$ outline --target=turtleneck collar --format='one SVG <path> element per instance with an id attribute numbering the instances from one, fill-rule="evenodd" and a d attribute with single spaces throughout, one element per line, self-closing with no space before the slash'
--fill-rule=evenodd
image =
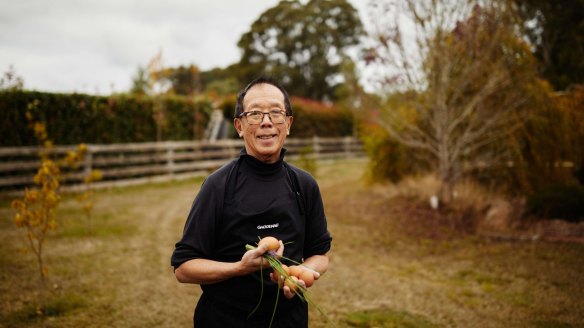
<path id="1" fill-rule="evenodd" d="M 245 148 L 242 148 L 240 155 L 242 161 L 248 166 L 256 173 L 263 176 L 268 176 L 273 175 L 277 173 L 282 169 L 283 165 L 284 156 L 286 152 L 286 148 L 282 148 L 278 161 L 274 163 L 267 163 L 263 162 L 256 158 L 252 156 L 247 154 Z"/>

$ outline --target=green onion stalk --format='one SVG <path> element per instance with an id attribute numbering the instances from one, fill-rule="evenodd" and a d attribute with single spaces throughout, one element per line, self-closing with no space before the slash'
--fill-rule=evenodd
<path id="1" fill-rule="evenodd" d="M 326 319 L 329 323 L 335 326 L 321 309 L 311 298 L 310 293 L 307 288 L 296 281 L 289 278 L 292 276 L 286 272 L 280 259 L 281 258 L 297 265 L 302 265 L 300 263 L 288 258 L 279 255 L 274 251 L 270 250 L 262 255 L 262 260 L 260 264 L 260 269 L 261 291 L 258 303 L 249 315 L 248 318 L 252 316 L 259 307 L 262 301 L 263 295 L 263 259 L 267 260 L 271 268 L 277 272 L 279 276 L 283 277 L 284 281 L 289 280 L 296 285 L 295 294 L 303 301 L 316 308 Z M 274 319 L 279 299 L 280 289 L 278 287 L 274 308 L 270 322 L 269 327 L 271 327 Z M 256 249 L 258 247 L 247 244 L 245 247 L 247 251 Z"/>

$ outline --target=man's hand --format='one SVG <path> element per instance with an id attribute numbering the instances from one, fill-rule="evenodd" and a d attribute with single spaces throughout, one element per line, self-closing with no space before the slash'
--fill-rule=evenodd
<path id="1" fill-rule="evenodd" d="M 242 257 L 240 264 L 241 268 L 244 273 L 251 273 L 256 271 L 262 268 L 269 268 L 270 266 L 267 260 L 263 256 L 268 250 L 268 246 L 265 244 L 254 249 L 246 251 Z M 283 255 L 284 249 L 283 241 L 279 240 L 280 247 L 273 255 L 279 258 Z"/>
<path id="2" fill-rule="evenodd" d="M 296 294 L 295 292 L 291 290 L 288 286 L 284 285 L 282 289 L 283 291 L 284 296 L 288 299 L 289 299 L 293 298 Z M 301 280 L 297 280 L 298 285 L 300 285 L 303 289 L 307 287 L 306 286 L 305 283 Z"/>
<path id="3" fill-rule="evenodd" d="M 303 271 L 307 273 L 302 274 L 296 282 L 303 288 L 309 288 L 314 282 L 316 280 L 320 278 L 320 273 L 309 267 L 301 265 Z M 284 284 L 285 280 L 285 277 L 281 275 L 276 271 L 269 274 L 272 281 L 277 283 L 283 290 L 285 297 L 290 298 L 294 297 L 295 293 L 289 287 Z M 310 277 L 306 277 L 305 274 L 310 274 L 312 278 L 309 285 L 306 281 L 302 280 L 302 276 L 306 279 Z"/>

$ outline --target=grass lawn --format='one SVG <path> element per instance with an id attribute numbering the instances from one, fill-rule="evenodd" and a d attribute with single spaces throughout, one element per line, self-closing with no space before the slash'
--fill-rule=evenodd
<path id="1" fill-rule="evenodd" d="M 317 177 L 322 191 L 330 229 L 334 237 L 329 270 L 312 288 L 312 297 L 327 316 L 311 307 L 310 327 L 328 327 L 332 321 L 337 327 L 584 327 L 584 245 L 573 243 L 554 243 L 539 241 L 500 241 L 454 231 L 441 223 L 446 215 L 434 211 L 416 197 L 395 191 L 396 186 L 367 186 L 362 177 L 366 163 L 362 161 L 319 163 Z M 49 288 L 48 303 L 51 314 L 43 322 L 35 312 L 39 297 L 39 278 L 34 256 L 25 246 L 24 232 L 14 227 L 8 198 L 0 198 L 0 327 L 97 327 L 192 327 L 192 313 L 200 291 L 198 286 L 178 284 L 169 265 L 169 257 L 181 233 L 186 215 L 202 180 L 193 180 L 98 191 L 91 224 L 84 216 L 82 211 L 72 198 L 65 198 L 58 214 L 59 228 L 46 240 L 45 257 L 49 272 Z"/>

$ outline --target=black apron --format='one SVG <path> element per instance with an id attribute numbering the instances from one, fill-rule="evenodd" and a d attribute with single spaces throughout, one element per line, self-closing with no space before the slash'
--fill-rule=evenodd
<path id="1" fill-rule="evenodd" d="M 268 191 L 262 191 L 270 196 L 261 204 L 246 201 L 248 195 L 242 194 L 237 195 L 239 170 L 242 163 L 241 156 L 227 182 L 224 199 L 223 216 L 217 230 L 216 243 L 219 247 L 216 260 L 227 262 L 239 261 L 245 250 L 245 244 L 255 245 L 261 237 L 272 236 L 285 242 L 284 256 L 298 262 L 302 262 L 303 248 L 305 233 L 305 211 L 296 176 L 284 162 L 283 168 L 269 183 L 277 185 Z M 278 286 L 269 279 L 270 269 L 264 269 L 260 276 L 260 271 L 253 274 L 234 278 L 215 284 L 202 286 L 204 292 L 197 306 L 194 319 L 195 327 L 267 327 L 275 305 Z M 287 300 L 280 291 L 278 306 L 272 327 L 307 327 L 308 315 L 307 305 L 297 297 Z M 260 306 L 249 319 L 249 315 L 258 303 L 261 295 L 262 301 Z M 261 290 L 261 279 L 263 278 L 263 296 Z M 250 186 L 246 185 L 244 189 L 249 190 Z M 284 261 L 288 265 L 295 264 Z"/>

